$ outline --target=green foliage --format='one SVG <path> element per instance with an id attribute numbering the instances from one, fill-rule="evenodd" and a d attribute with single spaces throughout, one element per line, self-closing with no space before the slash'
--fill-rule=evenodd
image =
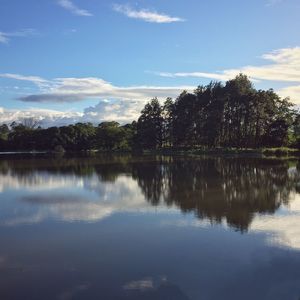
<path id="1" fill-rule="evenodd" d="M 25 119 L 20 123 L 13 122 L 9 127 L 5 124 L 0 126 L 0 151 L 56 150 L 60 147 L 67 151 L 85 151 L 97 149 L 102 151 L 133 150 L 179 149 L 183 150 L 194 149 L 223 149 L 227 148 L 242 149 L 255 149 L 265 147 L 282 147 L 286 146 L 300 148 L 300 117 L 299 112 L 295 111 L 292 104 L 288 98 L 282 99 L 272 90 L 256 90 L 247 76 L 241 74 L 223 84 L 219 82 L 212 82 L 205 86 L 198 86 L 192 94 L 184 91 L 173 101 L 170 97 L 161 105 L 156 97 L 145 105 L 137 122 L 131 124 L 121 125 L 114 121 L 101 123 L 96 127 L 90 123 L 79 123 L 72 125 L 42 129 L 34 119 Z"/>
<path id="2" fill-rule="evenodd" d="M 173 103 L 170 99 L 159 109 L 156 102 L 156 111 L 160 112 L 159 116 L 163 116 L 163 120 L 158 122 L 163 125 L 158 127 L 154 121 L 152 103 L 146 105 L 138 122 L 138 132 L 142 148 L 147 149 L 161 148 L 161 143 L 156 137 L 163 136 L 163 146 L 170 146 L 181 149 L 204 147 L 210 148 L 223 147 L 245 148 L 278 147 L 291 145 L 291 135 L 295 141 L 299 141 L 299 116 L 295 124 L 296 113 L 288 99 L 282 99 L 272 90 L 255 90 L 247 76 L 240 74 L 234 79 L 229 81 L 224 85 L 219 82 L 212 82 L 206 86 L 200 86 L 192 93 L 183 92 Z"/>
<path id="3" fill-rule="evenodd" d="M 163 127 L 163 123 L 162 108 L 157 98 L 153 98 L 149 103 L 147 103 L 141 113 L 141 115 L 138 120 L 137 127 L 138 141 L 141 147 L 147 149 L 152 149 L 161 148 L 163 139 L 162 140 L 163 135 L 162 131 Z"/>
<path id="4" fill-rule="evenodd" d="M 300 114 L 297 114 L 295 120 L 293 124 L 293 132 L 292 130 L 293 135 L 291 136 L 293 136 L 292 141 L 293 139 L 293 145 L 299 149 L 300 149 Z"/>
<path id="5" fill-rule="evenodd" d="M 128 149 L 128 146 L 126 138 L 127 129 L 121 127 L 119 123 L 112 121 L 114 122 L 104 122 L 100 124 L 99 125 L 97 129 L 97 147 L 98 149 L 109 150 L 113 150 Z"/>

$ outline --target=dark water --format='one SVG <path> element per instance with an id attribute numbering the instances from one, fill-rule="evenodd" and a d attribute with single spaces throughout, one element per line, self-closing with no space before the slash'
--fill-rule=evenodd
<path id="1" fill-rule="evenodd" d="M 142 299 L 200 300 L 241 299 L 300 300 L 300 163 L 296 160 L 263 159 L 257 158 L 198 158 L 103 156 L 72 158 L 1 156 L 0 161 L 0 300 L 25 299 Z"/>

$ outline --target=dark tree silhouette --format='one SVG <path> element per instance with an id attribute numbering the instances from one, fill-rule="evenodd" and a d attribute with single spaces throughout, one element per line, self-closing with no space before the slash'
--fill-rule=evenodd
<path id="1" fill-rule="evenodd" d="M 70 151 L 83 151 L 95 149 L 108 151 L 117 150 L 153 150 L 165 148 L 183 149 L 190 148 L 217 148 L 221 147 L 246 148 L 277 147 L 287 146 L 300 148 L 300 122 L 299 112 L 293 109 L 293 104 L 288 99 L 282 99 L 272 90 L 256 90 L 247 76 L 241 74 L 225 83 L 213 82 L 205 86 L 198 86 L 192 94 L 184 91 L 173 101 L 170 97 L 161 105 L 157 98 L 152 99 L 143 109 L 139 118 L 131 124 L 121 125 L 115 121 L 103 122 L 96 127 L 90 123 L 78 123 L 73 125 L 47 128 L 37 127 L 38 123 L 33 119 L 25 119 L 20 123 L 14 122 L 9 126 L 2 124 L 0 128 L 0 151 L 28 151 L 37 150 L 41 151 L 59 149 Z"/>

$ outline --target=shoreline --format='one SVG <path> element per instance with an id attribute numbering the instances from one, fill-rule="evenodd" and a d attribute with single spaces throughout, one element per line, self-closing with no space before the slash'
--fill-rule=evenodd
<path id="1" fill-rule="evenodd" d="M 111 150 L 98 150 L 76 151 L 66 151 L 60 152 L 50 151 L 6 151 L 0 152 L 0 156 L 11 155 L 30 155 L 49 154 L 53 155 L 86 154 L 125 154 L 148 155 L 207 155 L 220 156 L 227 155 L 246 156 L 251 157 L 255 156 L 266 157 L 300 157 L 300 149 L 296 149 L 292 148 L 283 147 L 281 148 L 273 148 L 251 149 L 224 148 L 198 149 L 177 149 L 167 148 L 152 150 L 121 150 L 117 149 Z"/>

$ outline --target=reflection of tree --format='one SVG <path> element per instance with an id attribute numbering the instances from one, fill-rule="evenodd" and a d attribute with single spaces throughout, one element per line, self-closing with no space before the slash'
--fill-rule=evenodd
<path id="1" fill-rule="evenodd" d="M 168 205 L 176 204 L 184 212 L 195 212 L 199 218 L 207 218 L 212 222 L 220 222 L 225 218 L 229 225 L 241 231 L 247 230 L 255 213 L 274 213 L 280 205 L 287 203 L 291 192 L 295 190 L 300 178 L 298 170 L 292 174 L 288 172 L 289 166 L 287 162 L 261 159 L 226 159 L 216 158 L 214 159 L 188 160 L 177 159 L 172 163 L 157 163 L 145 168 L 139 164 L 134 174 L 138 174 L 138 182 L 146 197 L 151 202 L 157 204 L 161 198 Z"/>
<path id="2" fill-rule="evenodd" d="M 49 155 L 36 157 L 19 155 L 10 157 L 6 160 L 0 160 L 0 174 L 6 174 L 9 170 L 11 174 L 20 177 L 27 177 L 31 174 L 38 172 L 47 172 L 51 174 L 83 176 L 90 176 L 97 173 L 101 181 L 114 181 L 120 173 L 125 172 L 125 170 L 129 168 L 128 163 L 130 156 L 128 155 L 87 155 L 87 154 L 80 157 L 78 155 L 74 157 L 70 156 L 65 157 L 47 156 Z"/>
<path id="3" fill-rule="evenodd" d="M 165 172 L 169 170 L 164 167 L 164 165 L 173 161 L 173 158 L 168 156 L 158 156 L 150 158 L 143 160 L 138 161 L 132 164 L 132 177 L 137 181 L 143 192 L 147 200 L 153 205 L 158 205 L 164 195 L 169 177 Z"/>
<path id="4" fill-rule="evenodd" d="M 148 156 L 140 157 L 135 157 L 128 155 L 93 155 L 91 156 L 56 158 L 40 158 L 30 159 L 16 158 L 0 161 L 0 174 L 4 175 L 9 173 L 25 182 L 32 182 L 38 185 L 43 174 L 71 175 L 88 178 L 96 174 L 100 182 L 113 182 L 122 174 L 131 175 L 137 182 L 147 200 L 153 205 L 163 203 L 169 206 L 175 205 L 185 212 L 194 212 L 198 218 L 205 218 L 218 223 L 225 219 L 229 225 L 238 230 L 245 231 L 249 226 L 255 213 L 274 213 L 283 204 L 287 204 L 292 192 L 300 192 L 300 163 L 295 167 L 295 162 L 280 160 L 249 158 L 198 158 L 152 157 Z"/>
<path id="5" fill-rule="evenodd" d="M 160 201 L 163 190 L 163 174 L 162 169 L 160 163 L 151 164 L 147 163 L 140 163 L 135 165 L 133 169 L 133 178 L 136 179 L 144 194 L 147 200 L 153 205 L 157 205 Z"/>

